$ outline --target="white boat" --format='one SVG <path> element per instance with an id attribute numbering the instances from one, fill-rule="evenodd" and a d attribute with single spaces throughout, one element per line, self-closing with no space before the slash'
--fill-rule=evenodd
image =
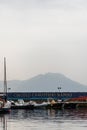
<path id="1" fill-rule="evenodd" d="M 50 104 L 52 103 L 48 102 L 36 103 L 37 102 L 31 101 L 31 104 L 33 104 L 35 109 L 43 109 L 48 108 L 52 105 Z"/>
<path id="2" fill-rule="evenodd" d="M 11 103 L 8 101 L 3 101 L 5 100 L 1 101 L 0 102 L 0 114 L 6 113 L 10 112 L 11 107 Z"/>
<path id="3" fill-rule="evenodd" d="M 34 105 L 29 102 L 24 102 L 24 100 L 19 100 L 16 102 L 12 101 L 11 104 L 11 108 L 14 109 L 33 109 L 34 107 Z"/>

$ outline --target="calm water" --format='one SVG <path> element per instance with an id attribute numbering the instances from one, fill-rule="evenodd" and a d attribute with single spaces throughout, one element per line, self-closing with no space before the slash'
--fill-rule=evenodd
<path id="1" fill-rule="evenodd" d="M 87 130 L 87 109 L 82 109 L 78 110 L 12 110 L 10 114 L 0 115 L 0 130 L 78 130 L 76 129 L 83 130 Z"/>

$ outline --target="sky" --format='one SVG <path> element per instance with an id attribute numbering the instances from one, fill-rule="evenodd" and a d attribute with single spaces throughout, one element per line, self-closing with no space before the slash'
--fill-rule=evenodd
<path id="1" fill-rule="evenodd" d="M 10 80 L 14 80 L 18 79 L 19 80 L 28 79 L 35 76 L 39 74 L 44 74 L 50 72 L 63 74 L 71 79 L 81 83 L 87 85 L 87 0 L 0 0 L 0 80 L 3 80 L 3 63 L 4 57 L 6 57 L 7 69 L 7 79 Z"/>

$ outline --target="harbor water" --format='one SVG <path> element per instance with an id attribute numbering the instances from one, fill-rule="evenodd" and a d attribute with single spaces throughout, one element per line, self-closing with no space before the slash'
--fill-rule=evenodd
<path id="1" fill-rule="evenodd" d="M 80 130 L 87 130 L 87 109 L 81 109 L 59 110 L 47 109 L 49 110 L 10 110 L 12 111 L 8 114 L 0 114 L 0 130 L 75 130 L 79 129 Z"/>

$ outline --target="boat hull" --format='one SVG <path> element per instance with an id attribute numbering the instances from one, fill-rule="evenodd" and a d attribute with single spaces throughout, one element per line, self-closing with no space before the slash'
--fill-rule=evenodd
<path id="1" fill-rule="evenodd" d="M 7 108 L 0 108 L 0 114 L 3 114 L 10 113 L 11 109 Z"/>
<path id="2" fill-rule="evenodd" d="M 12 104 L 11 109 L 32 109 L 30 110 L 34 109 L 34 105 L 13 105 Z"/>

